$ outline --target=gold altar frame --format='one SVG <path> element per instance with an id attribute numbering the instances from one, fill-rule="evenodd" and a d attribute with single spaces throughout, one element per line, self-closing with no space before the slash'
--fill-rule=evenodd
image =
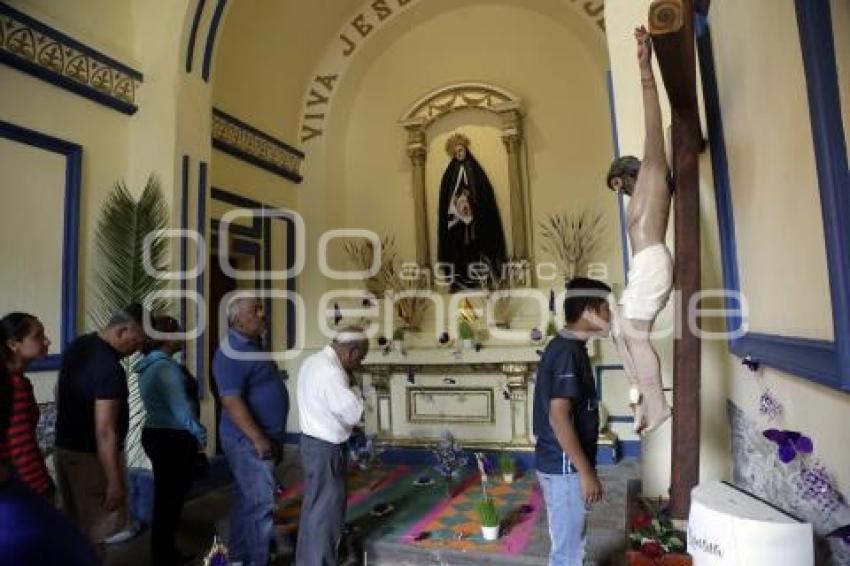
<path id="1" fill-rule="evenodd" d="M 531 260 L 531 245 L 529 201 L 522 164 L 523 133 L 522 128 L 522 102 L 520 98 L 502 88 L 482 83 L 464 82 L 439 88 L 420 98 L 407 109 L 399 121 L 408 133 L 406 151 L 411 161 L 415 227 L 416 261 L 423 268 L 432 266 L 427 215 L 418 211 L 426 211 L 426 162 L 428 150 L 427 133 L 428 128 L 443 117 L 455 111 L 465 109 L 479 109 L 497 114 L 500 118 L 502 126 L 502 140 L 505 146 L 508 160 L 511 230 L 511 245 L 510 254 L 514 260 Z"/>

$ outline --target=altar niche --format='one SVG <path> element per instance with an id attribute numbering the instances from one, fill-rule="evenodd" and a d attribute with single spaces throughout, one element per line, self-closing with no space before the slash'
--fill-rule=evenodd
<path id="1" fill-rule="evenodd" d="M 437 259 L 444 260 L 429 244 L 429 217 L 439 214 L 440 247 L 447 241 L 449 228 L 448 219 L 443 217 L 453 202 L 457 221 L 452 228 L 464 229 L 470 227 L 470 215 L 458 214 L 458 202 L 463 203 L 464 193 L 450 190 L 444 202 L 441 194 L 439 210 L 427 210 L 427 192 L 436 189 L 426 186 L 426 161 L 428 157 L 428 129 L 440 119 L 458 110 L 473 109 L 490 112 L 499 116 L 502 130 L 501 138 L 505 147 L 508 172 L 509 192 L 509 210 L 489 211 L 484 215 L 490 217 L 484 220 L 488 243 L 484 255 L 499 256 L 491 258 L 497 264 L 509 258 L 515 261 L 531 261 L 530 253 L 529 216 L 527 190 L 524 181 L 522 158 L 522 103 L 518 97 L 501 88 L 492 85 L 465 82 L 452 85 L 432 91 L 413 103 L 399 121 L 408 133 L 406 152 L 411 162 L 411 179 L 414 204 L 416 263 L 423 268 L 430 268 Z M 465 230 L 462 236 L 469 240 L 470 235 L 481 238 L 482 234 Z M 450 160 L 445 172 L 450 178 L 454 166 Z M 510 234 L 503 234 L 503 227 L 510 218 Z M 493 195 L 475 195 L 488 201 Z M 455 186 L 460 169 L 455 166 Z M 467 179 L 467 187 L 478 182 Z M 453 291 L 463 287 L 452 285 Z M 494 247 L 491 243 L 493 239 L 498 241 Z M 469 158 L 465 154 L 459 162 Z M 470 140 L 466 138 L 466 151 Z M 465 212 L 479 213 L 474 209 Z"/>

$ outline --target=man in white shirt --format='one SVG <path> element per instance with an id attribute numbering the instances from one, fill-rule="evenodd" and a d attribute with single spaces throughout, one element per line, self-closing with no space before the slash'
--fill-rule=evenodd
<path id="1" fill-rule="evenodd" d="M 355 425 L 359 423 L 363 412 L 363 400 L 351 387 L 351 372 L 359 367 L 368 350 L 368 340 L 361 328 L 351 327 L 340 332 L 330 344 L 304 361 L 298 374 L 297 397 L 302 432 L 300 449 L 304 482 L 304 494 L 300 519 L 296 559 L 297 566 L 327 566 L 339 564 L 339 549 L 345 522 L 347 496 L 346 489 L 346 476 L 347 460 L 346 443 Z"/>

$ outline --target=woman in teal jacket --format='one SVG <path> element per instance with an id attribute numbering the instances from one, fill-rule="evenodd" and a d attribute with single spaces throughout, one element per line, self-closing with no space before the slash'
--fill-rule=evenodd
<path id="1" fill-rule="evenodd" d="M 206 431 L 197 418 L 197 400 L 189 397 L 186 378 L 182 366 L 173 359 L 173 355 L 184 347 L 182 341 L 153 339 L 143 349 L 145 356 L 137 365 L 140 394 L 146 410 L 145 424 L 142 433 L 142 445 L 152 463 L 154 476 L 154 507 L 151 534 L 152 563 L 159 565 L 181 564 L 185 559 L 177 549 L 175 537 L 186 495 L 191 485 L 196 454 L 206 444 Z M 174 318 L 164 316 L 153 319 L 153 329 L 159 333 L 170 334 L 180 332 L 179 324 Z"/>

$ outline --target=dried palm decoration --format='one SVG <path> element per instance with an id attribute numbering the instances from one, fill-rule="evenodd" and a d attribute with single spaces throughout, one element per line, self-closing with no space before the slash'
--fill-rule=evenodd
<path id="1" fill-rule="evenodd" d="M 554 260 L 560 273 L 564 278 L 565 282 L 586 271 L 592 255 L 598 248 L 605 229 L 605 224 L 601 213 L 582 210 L 575 212 L 565 212 L 549 215 L 545 221 L 540 221 L 539 225 L 543 239 L 541 246 L 542 250 Z"/>

